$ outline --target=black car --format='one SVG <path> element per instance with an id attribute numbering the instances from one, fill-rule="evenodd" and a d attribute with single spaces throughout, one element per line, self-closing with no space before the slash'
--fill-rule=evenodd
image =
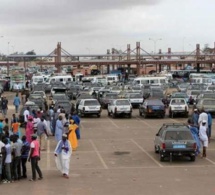
<path id="1" fill-rule="evenodd" d="M 165 106 L 161 100 L 157 99 L 148 99 L 144 101 L 143 104 L 140 105 L 139 110 L 139 115 L 144 117 L 145 118 L 150 117 L 148 116 L 152 116 L 164 118 L 165 116 Z"/>
<path id="2" fill-rule="evenodd" d="M 160 161 L 164 161 L 167 156 L 171 161 L 174 156 L 182 157 L 183 156 L 190 157 L 190 161 L 195 161 L 195 155 L 197 146 L 195 141 L 188 126 L 186 124 L 178 123 L 167 123 L 162 125 L 155 137 L 154 144 L 155 153 L 159 153 L 159 155 Z"/>
<path id="3" fill-rule="evenodd" d="M 118 98 L 118 94 L 117 93 L 113 93 L 109 92 L 111 93 L 105 93 L 102 95 L 103 96 L 99 98 L 99 101 L 103 109 L 104 108 L 105 110 L 105 107 L 106 109 L 111 100 L 116 99 Z"/>

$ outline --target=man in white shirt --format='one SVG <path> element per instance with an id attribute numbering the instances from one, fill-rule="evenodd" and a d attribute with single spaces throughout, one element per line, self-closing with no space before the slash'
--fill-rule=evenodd
<path id="1" fill-rule="evenodd" d="M 37 131 L 37 127 L 41 120 L 39 117 L 35 116 L 34 120 L 33 118 L 34 129 L 35 133 Z"/>
<path id="2" fill-rule="evenodd" d="M 2 179 L 2 175 L 3 163 L 3 155 L 5 151 L 5 145 L 0 139 L 0 183 Z"/>
<path id="3" fill-rule="evenodd" d="M 203 147 L 203 152 L 202 157 L 206 157 L 206 149 L 208 146 L 208 140 L 207 129 L 206 122 L 207 122 L 206 120 L 202 120 L 202 124 L 200 125 L 199 132 L 199 137 L 202 143 Z"/>
<path id="4" fill-rule="evenodd" d="M 30 116 L 30 114 L 29 110 L 30 110 L 28 106 L 27 108 L 24 112 L 23 114 L 24 116 L 24 120 L 26 124 L 28 120 L 28 116 Z"/>
<path id="5" fill-rule="evenodd" d="M 200 113 L 198 121 L 199 126 L 203 124 L 202 123 L 203 120 L 206 121 L 206 127 L 208 127 L 208 116 L 206 112 L 205 112 L 203 108 L 201 111 L 201 115 Z"/>

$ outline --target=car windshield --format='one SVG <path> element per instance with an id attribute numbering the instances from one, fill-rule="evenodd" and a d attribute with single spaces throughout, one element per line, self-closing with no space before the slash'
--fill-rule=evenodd
<path id="1" fill-rule="evenodd" d="M 215 100 L 204 100 L 203 103 L 203 105 L 215 105 Z"/>
<path id="2" fill-rule="evenodd" d="M 215 90 L 215 86 L 210 86 L 209 85 L 208 90 Z"/>
<path id="3" fill-rule="evenodd" d="M 191 95 L 199 95 L 200 93 L 200 91 L 191 91 Z"/>
<path id="4" fill-rule="evenodd" d="M 171 104 L 185 104 L 185 101 L 182 99 L 176 99 L 172 100 Z"/>
<path id="5" fill-rule="evenodd" d="M 144 98 L 139 94 L 130 94 L 130 98 Z"/>
<path id="6" fill-rule="evenodd" d="M 53 99 L 66 99 L 65 96 L 66 95 L 53 95 Z"/>
<path id="7" fill-rule="evenodd" d="M 167 131 L 165 135 L 165 140 L 172 140 L 176 141 L 185 140 L 193 140 L 192 134 L 188 131 Z"/>
<path id="8" fill-rule="evenodd" d="M 116 94 L 106 94 L 106 98 L 115 98 L 119 95 Z"/>
<path id="9" fill-rule="evenodd" d="M 98 106 L 99 104 L 99 102 L 95 100 L 88 100 L 84 102 L 84 105 L 87 106 Z"/>
<path id="10" fill-rule="evenodd" d="M 118 100 L 117 102 L 116 100 L 116 105 L 130 105 L 129 101 L 127 100 Z"/>
<path id="11" fill-rule="evenodd" d="M 215 98 L 215 94 L 211 93 L 206 93 L 208 94 L 202 94 L 204 98 Z"/>
<path id="12" fill-rule="evenodd" d="M 173 94 L 172 97 L 178 97 L 187 98 L 187 94 L 179 93 L 181 94 Z"/>

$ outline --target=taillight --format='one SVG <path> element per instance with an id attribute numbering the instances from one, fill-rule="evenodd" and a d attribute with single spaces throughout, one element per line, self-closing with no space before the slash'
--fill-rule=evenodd
<path id="1" fill-rule="evenodd" d="M 162 143 L 161 146 L 162 149 L 165 149 L 166 147 L 165 143 Z"/>
<path id="2" fill-rule="evenodd" d="M 115 107 L 115 112 L 117 112 L 117 107 Z"/>
<path id="3" fill-rule="evenodd" d="M 193 149 L 196 149 L 197 148 L 197 144 L 195 142 L 193 145 Z"/>

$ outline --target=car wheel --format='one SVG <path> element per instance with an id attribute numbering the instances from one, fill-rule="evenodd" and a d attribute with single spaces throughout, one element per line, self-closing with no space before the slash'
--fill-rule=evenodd
<path id="1" fill-rule="evenodd" d="M 133 114 L 129 113 L 128 116 L 130 118 L 133 116 L 131 115 Z"/>
<path id="2" fill-rule="evenodd" d="M 155 145 L 154 148 L 155 153 L 159 153 L 159 151 Z"/>
<path id="3" fill-rule="evenodd" d="M 160 151 L 159 158 L 160 162 L 163 162 L 164 160 L 164 155 L 163 157 Z"/>
<path id="4" fill-rule="evenodd" d="M 108 116 L 112 115 L 111 114 L 108 110 Z"/>
<path id="5" fill-rule="evenodd" d="M 196 156 L 190 156 L 190 161 L 194 162 L 196 158 Z"/>
<path id="6" fill-rule="evenodd" d="M 97 116 L 99 119 L 101 115 L 99 114 L 97 114 Z"/>

